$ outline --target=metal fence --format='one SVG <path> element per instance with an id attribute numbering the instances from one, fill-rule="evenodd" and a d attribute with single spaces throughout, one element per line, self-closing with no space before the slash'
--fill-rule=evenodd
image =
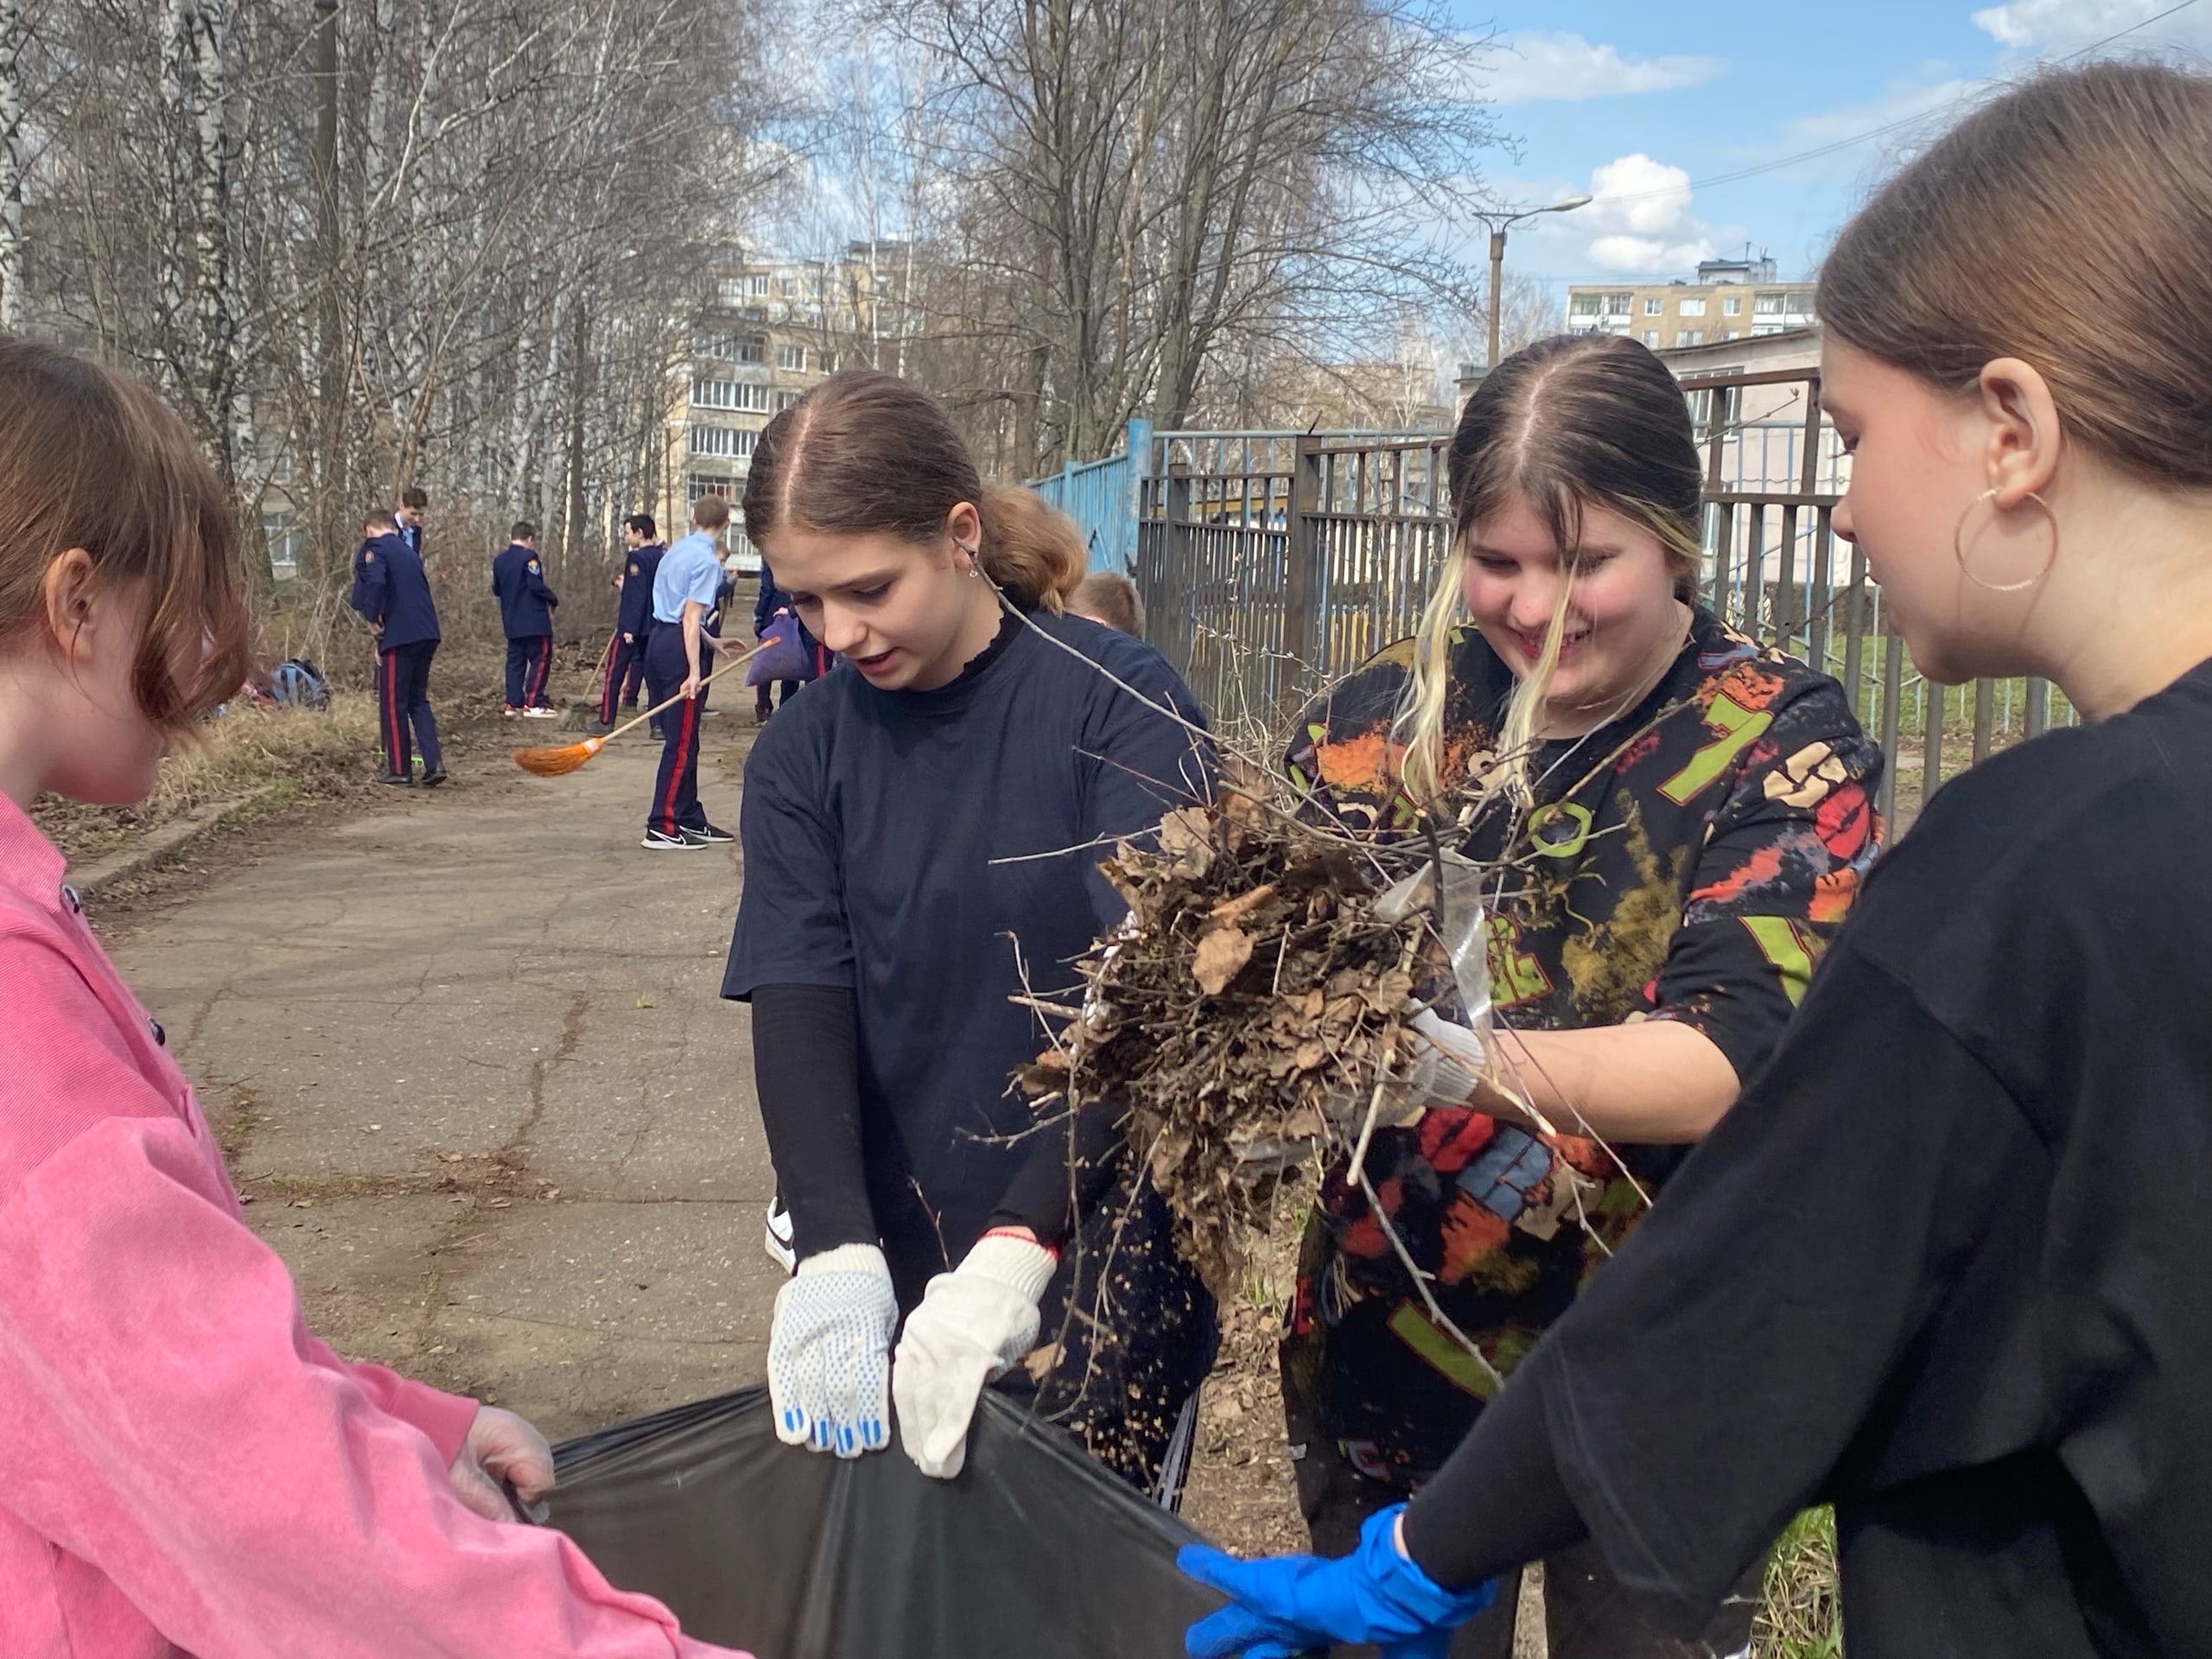
<path id="1" fill-rule="evenodd" d="M 1147 636 L 1220 721 L 1277 721 L 1385 645 L 1413 633 L 1451 543 L 1446 436 L 1403 434 L 1153 431 L 1136 423 L 1122 457 L 1065 473 L 1058 498 L 1091 536 L 1095 565 L 1121 566 L 1096 550 L 1124 547 L 1147 613 Z M 1707 462 L 1704 601 L 1738 627 L 1836 675 L 1889 758 L 1882 809 L 1915 808 L 1952 766 L 2075 715 L 2044 681 L 1980 682 L 1952 695 L 1914 672 L 1903 639 L 1888 629 L 1862 552 L 1834 534 L 1832 512 L 1847 480 L 1848 461 L 1821 409 L 1818 371 L 1802 369 L 1687 378 L 1682 385 Z M 1079 492 L 1096 487 L 1108 503 L 1093 519 Z"/>

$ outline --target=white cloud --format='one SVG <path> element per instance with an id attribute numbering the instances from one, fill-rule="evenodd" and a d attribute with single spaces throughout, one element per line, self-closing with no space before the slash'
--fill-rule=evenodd
<path id="1" fill-rule="evenodd" d="M 1589 261 L 1599 270 L 1626 274 L 1684 273 L 1717 251 L 1710 228 L 1693 213 L 1691 181 L 1688 172 L 1639 152 L 1608 162 L 1594 169 L 1589 188 L 1593 202 L 1570 216 L 1579 234 L 1590 238 L 1586 253 Z"/>
<path id="2" fill-rule="evenodd" d="M 2173 0 L 2012 0 L 1972 13 L 1972 22 L 2001 45 L 2024 54 L 2079 47 L 2125 31 L 2169 9 Z M 2202 41 L 2212 35 L 2212 18 L 2192 7 L 2129 39 L 2133 45 L 2177 40 Z"/>
<path id="3" fill-rule="evenodd" d="M 1500 105 L 1541 101 L 1574 101 L 1678 89 L 1700 85 L 1722 73 L 1727 67 L 1723 60 L 1676 54 L 1642 60 L 1626 58 L 1611 44 L 1592 44 L 1579 34 L 1531 31 L 1509 35 L 1499 42 L 1502 55 L 1492 64 L 1486 77 L 1485 94 Z"/>
<path id="4" fill-rule="evenodd" d="M 1978 95 L 1992 89 L 1989 84 L 1954 78 L 1927 83 L 1893 82 L 1878 99 L 1835 108 L 1791 122 L 1777 148 L 1784 154 L 1862 137 L 1909 122 L 1918 130 L 1921 118 L 1948 114 L 1953 120 L 1964 114 L 1964 105 Z M 1902 130 L 1890 140 L 1910 139 L 1915 132 Z"/>

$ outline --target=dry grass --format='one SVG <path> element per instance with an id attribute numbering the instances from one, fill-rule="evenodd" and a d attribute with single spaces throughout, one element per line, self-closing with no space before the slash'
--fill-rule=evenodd
<path id="1" fill-rule="evenodd" d="M 191 741 L 162 761 L 153 791 L 143 801 L 127 808 L 92 807 L 46 796 L 35 805 L 33 817 L 68 857 L 78 861 L 108 852 L 141 834 L 207 805 L 279 784 L 289 784 L 302 793 L 329 793 L 365 779 L 376 769 L 378 739 L 373 699 L 367 692 L 334 692 L 330 709 L 319 712 L 283 706 L 264 708 L 233 704 L 222 717 L 201 723 Z"/>
<path id="2" fill-rule="evenodd" d="M 1763 1605 L 1753 1627 L 1752 1659 L 1840 1659 L 1843 1651 L 1834 1516 L 1831 1510 L 1822 1508 L 1804 1511 L 1788 1528 L 1777 1543 L 1767 1573 Z"/>

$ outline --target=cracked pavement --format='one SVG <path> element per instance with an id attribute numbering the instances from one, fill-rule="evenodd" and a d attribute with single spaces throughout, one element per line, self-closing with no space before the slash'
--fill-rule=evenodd
<path id="1" fill-rule="evenodd" d="M 482 749 L 459 760 L 452 785 L 328 827 L 270 826 L 257 857 L 214 876 L 174 904 L 122 923 L 109 948 L 178 1052 L 227 1149 L 254 1228 L 290 1265 L 314 1328 L 340 1350 L 524 1412 L 555 1439 L 760 1378 L 778 1272 L 760 1248 L 772 1177 L 753 1093 L 748 1011 L 717 996 L 741 866 L 734 847 L 664 856 L 638 847 L 658 746 L 630 739 L 564 779 L 535 779 Z M 729 712 L 710 721 L 702 795 L 715 820 L 734 826 L 738 777 L 752 728 Z"/>

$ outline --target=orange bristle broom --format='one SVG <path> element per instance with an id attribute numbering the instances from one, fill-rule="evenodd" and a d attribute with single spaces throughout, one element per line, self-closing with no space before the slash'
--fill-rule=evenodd
<path id="1" fill-rule="evenodd" d="M 512 758 L 518 766 L 537 776 L 550 777 L 566 775 L 582 767 L 607 744 L 683 700 L 680 692 L 601 736 L 592 736 L 578 743 L 557 747 L 512 750 Z M 765 648 L 760 645 L 734 658 L 728 657 L 701 679 L 702 689 L 724 671 L 741 666 Z"/>

